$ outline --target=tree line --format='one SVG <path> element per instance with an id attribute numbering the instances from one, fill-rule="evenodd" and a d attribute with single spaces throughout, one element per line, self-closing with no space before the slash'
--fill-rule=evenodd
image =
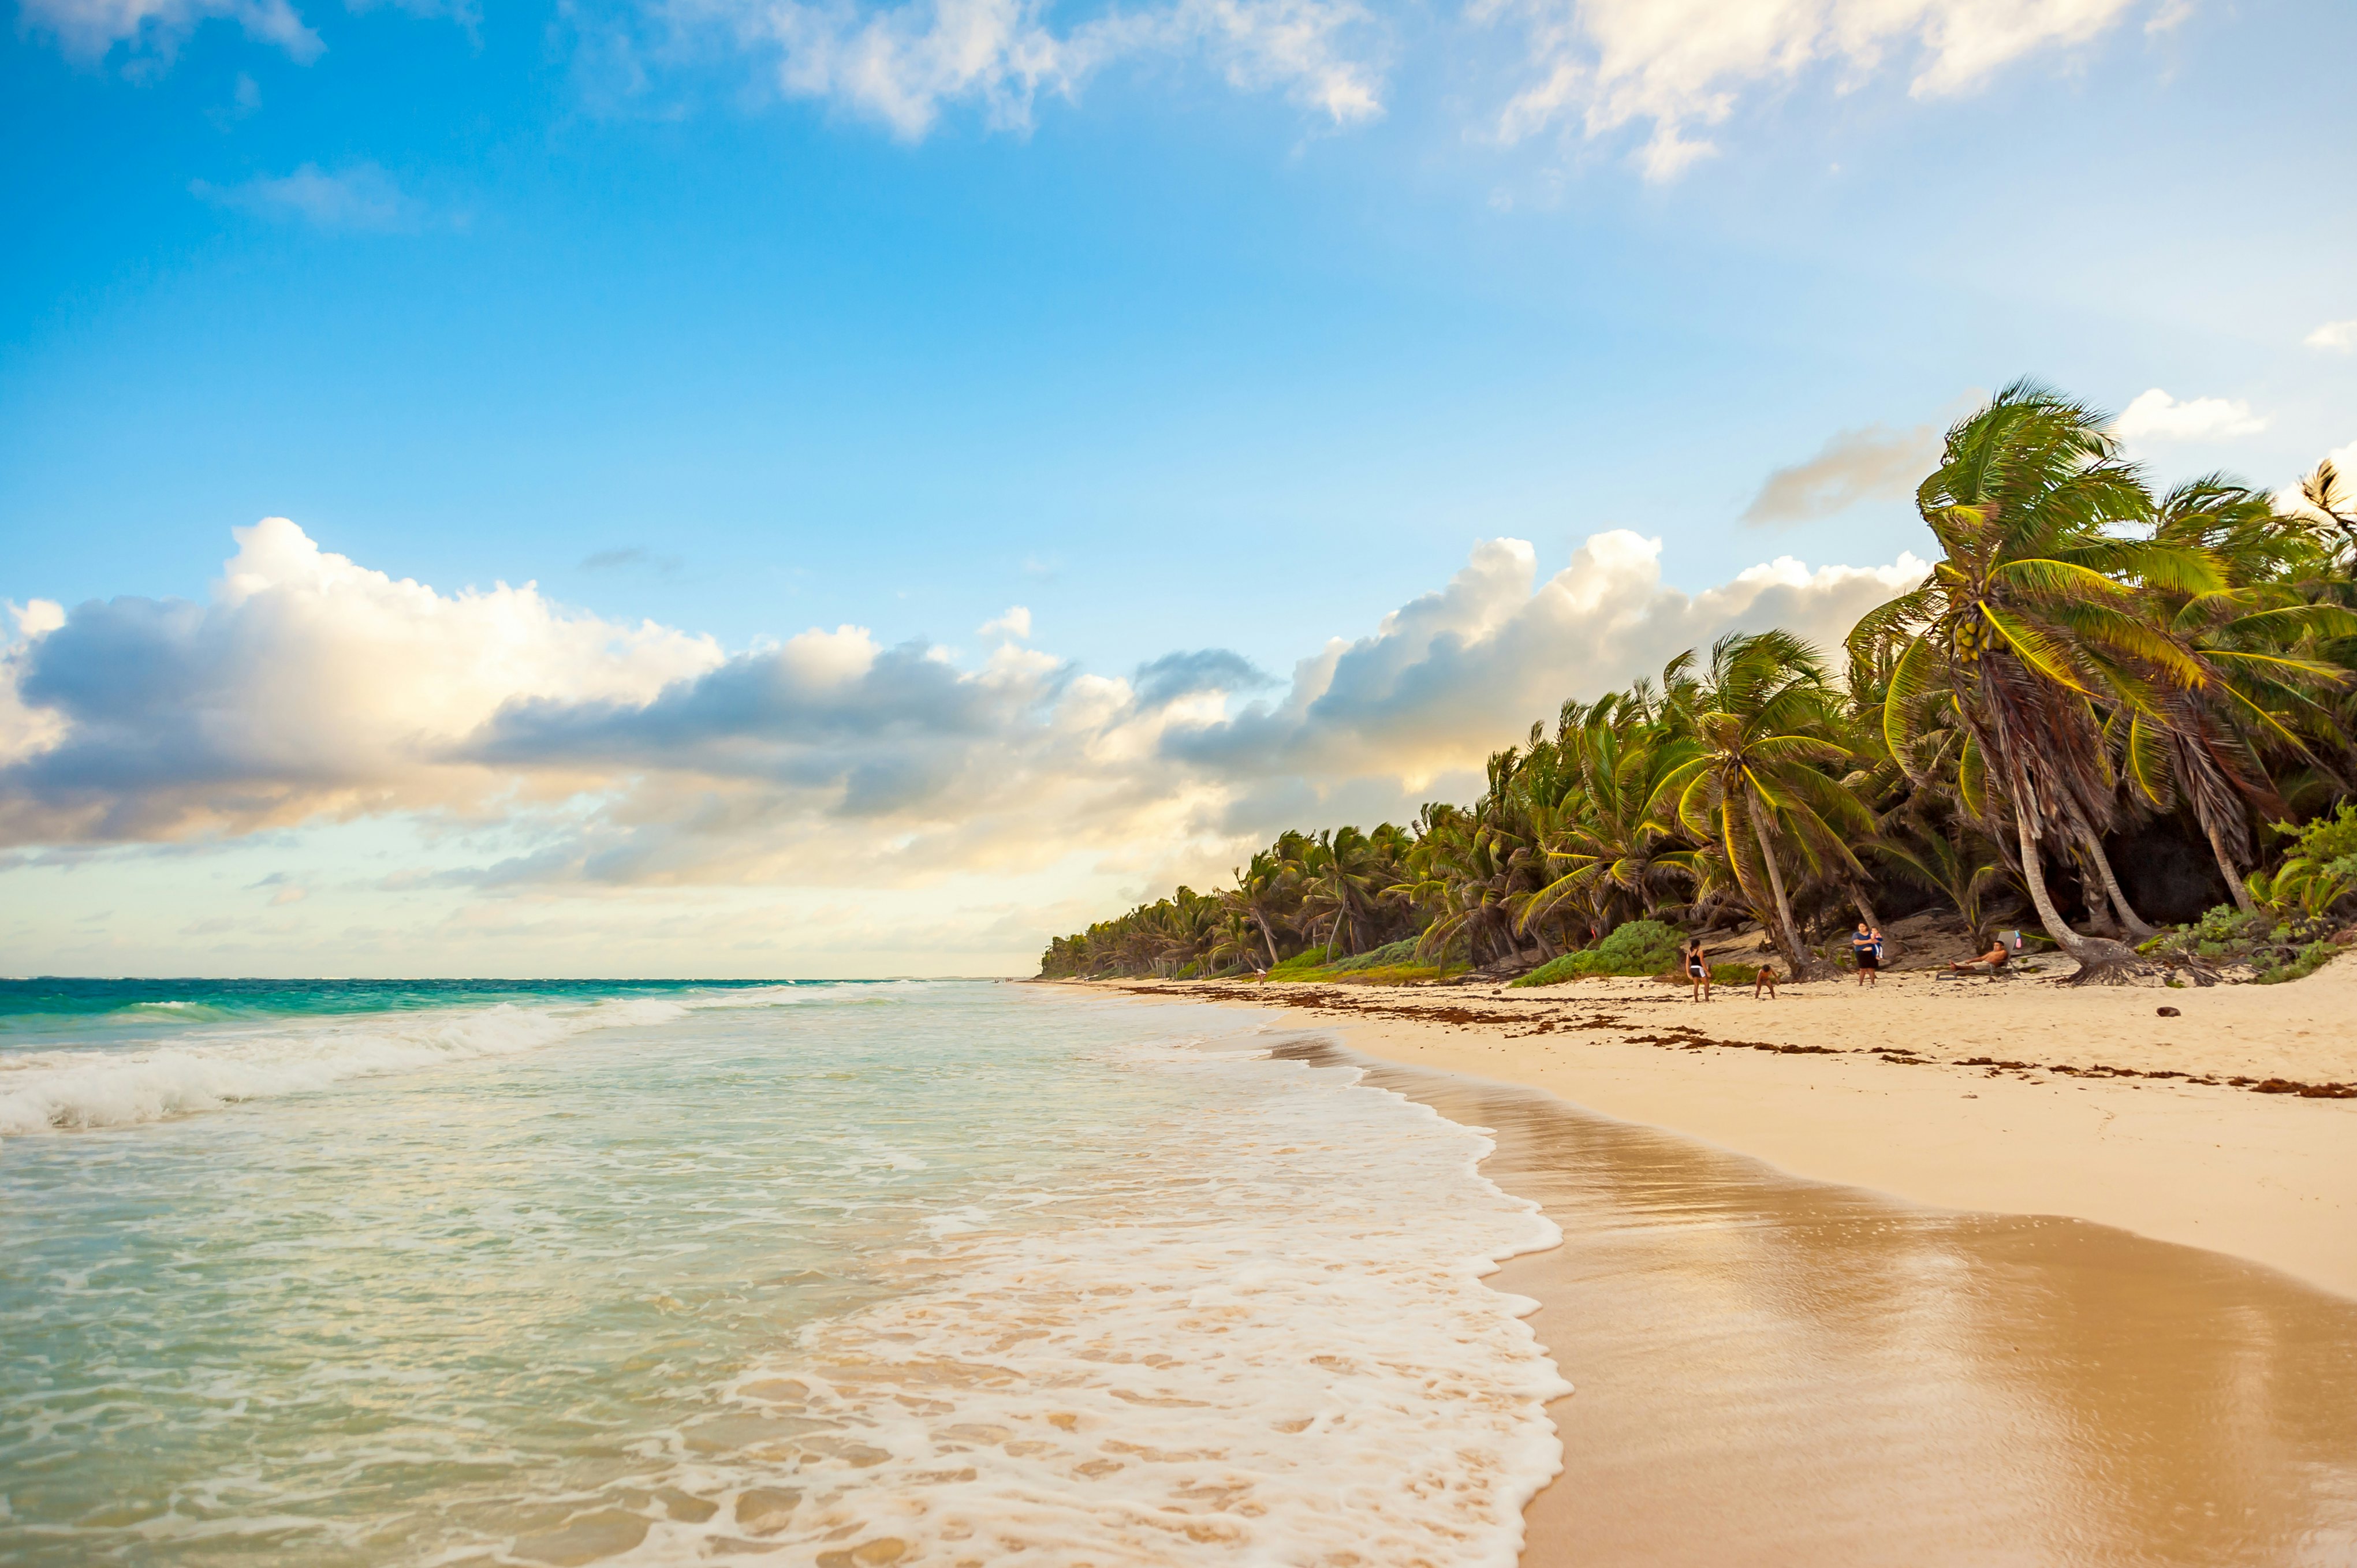
<path id="1" fill-rule="evenodd" d="M 1853 915 L 1881 925 L 1880 908 L 1945 907 L 1982 938 L 1994 921 L 2025 913 L 2093 980 L 2117 979 L 2142 965 L 2133 947 L 2157 929 L 2123 886 L 2114 857 L 2123 844 L 2178 844 L 2199 854 L 2242 910 L 2281 829 L 2346 800 L 2357 756 L 2357 498 L 2328 461 L 2304 481 L 2296 505 L 2219 474 L 2157 493 L 2094 410 L 2025 381 L 1953 426 L 1916 502 L 1943 554 L 1925 581 L 1862 618 L 1835 654 L 1780 630 L 1735 635 L 1596 702 L 1575 702 L 1486 761 L 1486 791 L 1470 805 L 1426 803 L 1412 825 L 1284 833 L 1213 893 L 1186 889 L 1049 944 L 1042 976 L 1205 975 L 1264 970 L 1310 950 L 1337 957 L 1396 944 L 1424 961 L 1536 962 L 1598 941 L 1624 920 L 1652 918 L 1695 929 L 1754 919 L 1799 976 L 1824 967 L 1803 931 Z"/>

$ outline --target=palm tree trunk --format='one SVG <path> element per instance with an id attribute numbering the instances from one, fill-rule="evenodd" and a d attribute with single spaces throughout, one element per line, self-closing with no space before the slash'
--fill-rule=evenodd
<path id="1" fill-rule="evenodd" d="M 1809 978 L 1810 966 L 1796 929 L 1778 864 L 1764 828 L 1756 812 L 1747 811 L 1756 840 L 1763 855 L 1774 906 L 1792 976 L 1796 981 Z"/>
<path id="2" fill-rule="evenodd" d="M 2090 933 L 2115 940 L 2124 935 L 2126 929 L 2115 914 L 2108 891 L 2104 887 L 2098 875 L 2086 858 L 2083 850 L 2072 856 L 2072 865 L 2077 875 L 2083 904 L 2087 911 Z"/>
<path id="3" fill-rule="evenodd" d="M 2083 966 L 2072 981 L 2073 984 L 2093 979 L 2099 983 L 2123 983 L 2134 973 L 2152 968 L 2129 947 L 2107 939 L 2084 936 L 2071 929 L 2062 920 L 2045 883 L 2039 842 L 2031 830 L 2024 802 L 2032 798 L 2018 767 L 2013 771 L 2012 801 L 2024 882 L 2045 929 L 2062 950 Z"/>
<path id="4" fill-rule="evenodd" d="M 2084 834 L 2085 846 L 2115 910 L 2132 936 L 2139 940 L 2155 935 L 2156 929 L 2143 919 L 2132 907 L 2119 885 L 2098 836 L 2091 832 Z"/>
<path id="5" fill-rule="evenodd" d="M 2023 879 L 2043 929 L 2063 951 L 2083 964 L 2090 961 L 2091 942 L 2065 924 L 2045 883 L 2040 848 L 2030 828 L 2029 815 L 2020 803 L 2023 791 L 2018 789 L 2014 810 Z"/>
<path id="6" fill-rule="evenodd" d="M 2205 833 L 2231 894 L 2238 908 L 2246 915 L 2256 913 L 2256 905 L 2242 875 L 2233 863 L 2224 844 L 2220 829 L 2208 812 L 2199 812 Z"/>
<path id="7" fill-rule="evenodd" d="M 1279 962 L 1276 941 L 1265 914 L 1256 904 L 1252 910 L 1266 941 L 1269 952 L 1269 964 L 1272 969 Z"/>

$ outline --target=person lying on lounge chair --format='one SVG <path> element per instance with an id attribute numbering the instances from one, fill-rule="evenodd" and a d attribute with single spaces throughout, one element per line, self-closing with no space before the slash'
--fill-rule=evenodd
<path id="1" fill-rule="evenodd" d="M 1973 960 L 1949 962 L 1948 970 L 1956 972 L 1984 972 L 1994 974 L 2003 972 L 2008 963 L 2010 955 L 2003 940 L 1992 938 L 1991 950 Z"/>

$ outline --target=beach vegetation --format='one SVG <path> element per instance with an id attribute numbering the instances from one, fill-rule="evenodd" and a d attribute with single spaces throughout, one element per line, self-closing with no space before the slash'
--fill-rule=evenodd
<path id="1" fill-rule="evenodd" d="M 1684 934 L 1659 920 L 1641 919 L 1619 926 L 1597 946 L 1562 954 L 1511 983 L 1516 986 L 1542 986 L 1569 982 L 1593 975 L 1649 976 L 1674 971 Z"/>
<path id="2" fill-rule="evenodd" d="M 1477 800 L 1426 802 L 1412 822 L 1282 832 L 1211 894 L 1188 888 L 1049 943 L 1041 973 L 1425 982 L 1468 974 L 1544 986 L 1588 974 L 1674 972 L 1679 940 L 1751 923 L 1798 979 L 1825 974 L 1851 921 L 1948 909 L 1976 946 L 2011 918 L 2076 961 L 2075 983 L 2148 978 L 2295 978 L 2339 950 L 2330 940 L 2357 913 L 2357 492 L 2328 462 L 2284 495 L 2212 475 L 2157 495 L 2099 411 L 2025 381 L 1955 423 L 1915 500 L 1941 551 L 1922 582 L 1861 618 L 1835 658 L 1784 630 L 1732 635 L 1615 693 L 1576 698 L 1488 757 Z"/>

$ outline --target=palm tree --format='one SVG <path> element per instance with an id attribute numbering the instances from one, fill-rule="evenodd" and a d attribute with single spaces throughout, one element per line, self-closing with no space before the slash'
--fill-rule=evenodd
<path id="1" fill-rule="evenodd" d="M 1821 655 L 1788 632 L 1772 631 L 1723 638 L 1712 650 L 1708 671 L 1690 701 L 1695 754 L 1664 775 L 1649 803 L 1649 813 L 1719 847 L 1746 897 L 1775 933 L 1794 977 L 1803 979 L 1821 967 L 1799 938 L 1778 847 L 1789 843 L 1810 870 L 1835 866 L 1862 876 L 1863 869 L 1843 835 L 1845 827 L 1862 838 L 1873 831 L 1871 814 L 1824 768 L 1848 759 L 1850 752 L 1835 738 L 1837 705 Z"/>
<path id="2" fill-rule="evenodd" d="M 2168 811 L 2181 798 L 2189 801 L 2231 895 L 2246 914 L 2256 910 L 2243 874 L 2255 858 L 2249 819 L 2252 807 L 2273 817 L 2287 814 L 2262 756 L 2271 748 L 2319 764 L 2301 731 L 2340 738 L 2330 713 L 2315 698 L 2349 683 L 2349 672 L 2313 655 L 2325 641 L 2357 635 L 2357 613 L 2319 600 L 2314 564 L 2323 554 L 2308 522 L 2278 515 L 2272 497 L 2212 475 L 2179 487 L 2160 502 L 2154 523 L 2157 541 L 2206 551 L 2220 564 L 2222 585 L 2207 593 L 2149 591 L 2170 630 L 2196 657 L 2208 677 L 2201 684 L 2167 687 L 2157 716 L 2129 711 L 2115 714 L 2111 725 L 2134 794 L 2155 810 Z M 2332 489 L 2329 463 L 2323 490 Z"/>
<path id="3" fill-rule="evenodd" d="M 1221 896 L 1230 908 L 1251 918 L 1258 927 L 1267 946 L 1269 967 L 1275 967 L 1280 961 L 1277 940 L 1271 918 L 1292 888 L 1284 864 L 1273 851 L 1262 851 L 1253 855 L 1248 867 L 1235 869 L 1236 888 Z"/>
<path id="4" fill-rule="evenodd" d="M 2159 718 L 2161 685 L 2200 686 L 2207 674 L 2179 639 L 2138 613 L 2137 583 L 2200 595 L 2221 585 L 2208 552 L 2179 543 L 2118 537 L 2108 529 L 2148 516 L 2150 502 L 2099 414 L 2027 381 L 2010 386 L 1949 432 L 1941 466 L 1919 489 L 1918 507 L 1945 552 L 1926 584 L 1869 613 L 1851 634 L 1853 663 L 1870 660 L 1878 643 L 1899 642 L 1882 716 L 1889 754 L 1919 786 L 1933 785 L 1926 754 L 1952 751 L 1958 798 L 1977 822 L 2010 816 L 2024 882 L 2048 933 L 2082 965 L 2082 979 L 2136 965 L 2131 949 L 2069 929 L 2047 888 L 2040 857 L 2047 848 L 2085 858 L 2130 929 L 2149 931 L 2121 892 L 2100 840 L 2119 809 L 2097 704 Z"/>
<path id="5" fill-rule="evenodd" d="M 1350 952 L 1359 951 L 1373 901 L 1393 879 L 1383 867 L 1374 842 L 1355 827 L 1346 826 L 1309 840 L 1297 865 L 1297 876 L 1304 890 L 1305 930 L 1313 930 L 1322 921 L 1328 930 L 1326 945 L 1329 960 L 1346 930 L 1351 934 Z"/>
<path id="6" fill-rule="evenodd" d="M 1663 731 L 1645 715 L 1641 693 L 1609 695 L 1577 715 L 1577 728 L 1567 726 L 1556 744 L 1569 757 L 1577 782 L 1571 808 L 1538 837 L 1555 873 L 1553 879 L 1526 896 L 1518 908 L 1518 928 L 1524 929 L 1565 904 L 1577 901 L 1598 937 L 1613 929 L 1615 912 L 1633 903 L 1643 916 L 1652 917 L 1671 884 L 1698 880 L 1697 851 L 1684 845 L 1652 818 L 1649 807 L 1664 777 L 1695 755 L 1693 739 Z"/>

